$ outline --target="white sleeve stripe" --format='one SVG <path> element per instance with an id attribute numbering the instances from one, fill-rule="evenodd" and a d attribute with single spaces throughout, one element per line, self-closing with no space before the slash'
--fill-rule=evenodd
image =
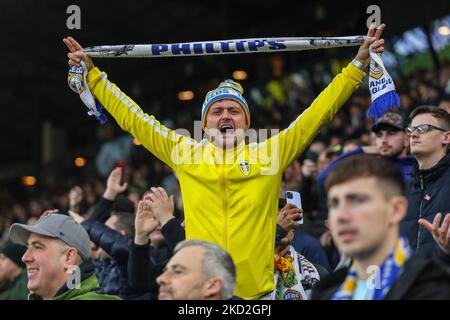
<path id="1" fill-rule="evenodd" d="M 299 115 L 288 127 L 285 131 L 286 132 L 294 127 L 297 122 L 298 122 L 301 117 L 303 113 Z"/>
<path id="2" fill-rule="evenodd" d="M 166 138 L 169 136 L 169 131 L 164 131 L 164 129 L 163 128 L 159 126 L 155 126 L 155 121 L 146 117 L 141 113 L 127 100 L 125 96 L 124 96 L 114 88 L 113 88 L 111 84 L 107 79 L 106 74 L 102 73 L 101 72 L 101 77 L 102 79 L 105 83 L 108 90 L 114 95 L 124 104 L 135 114 L 141 119 L 145 122 L 152 126 L 155 132 L 159 133 Z"/>

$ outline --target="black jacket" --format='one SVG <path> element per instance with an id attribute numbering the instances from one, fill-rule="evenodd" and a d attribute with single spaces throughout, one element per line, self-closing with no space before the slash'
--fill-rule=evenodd
<path id="1" fill-rule="evenodd" d="M 183 221 L 177 218 L 174 218 L 170 220 L 162 227 L 161 232 L 165 239 L 165 241 L 171 250 L 173 251 L 178 243 L 184 240 L 185 240 L 185 231 L 181 226 L 181 222 Z"/>
<path id="2" fill-rule="evenodd" d="M 112 259 L 106 259 L 94 262 L 96 269 L 96 274 L 103 292 L 108 294 L 117 295 L 126 300 L 138 300 L 155 298 L 155 294 L 145 290 L 141 291 L 129 285 L 127 266 L 129 258 L 130 246 L 132 241 L 118 232 L 110 228 L 100 221 L 85 220 L 82 224 L 88 233 L 91 241 L 110 255 Z"/>
<path id="3" fill-rule="evenodd" d="M 450 299 L 450 268 L 441 260 L 436 257 L 427 257 L 416 253 L 405 263 L 404 270 L 384 298 L 386 300 L 421 300 Z M 312 300 L 329 300 L 344 281 L 348 273 L 348 268 L 343 268 L 323 278 L 314 289 L 312 295 Z"/>
<path id="4" fill-rule="evenodd" d="M 429 232 L 418 224 L 419 218 L 424 218 L 432 223 L 436 214 L 440 212 L 444 215 L 450 211 L 450 154 L 448 154 L 437 163 L 433 168 L 426 170 L 419 170 L 417 164 L 412 174 L 413 178 L 410 183 L 408 197 L 408 208 L 407 213 L 400 225 L 400 231 L 401 235 L 407 237 L 412 248 L 420 252 L 428 255 L 434 252 L 440 251 L 430 232 Z"/>
<path id="5" fill-rule="evenodd" d="M 113 200 L 109 200 L 103 197 L 102 196 L 94 208 L 94 211 L 92 215 L 91 220 L 93 220 L 105 223 L 111 215 L 111 213 L 113 206 L 114 202 Z"/>
<path id="6" fill-rule="evenodd" d="M 162 227 L 161 232 L 165 239 L 165 245 L 157 249 L 153 248 L 148 245 L 138 245 L 133 242 L 130 248 L 130 256 L 128 264 L 129 283 L 134 288 L 141 291 L 148 290 L 152 292 L 158 293 L 159 287 L 156 282 L 157 277 L 163 273 L 163 270 L 169 260 L 173 256 L 173 251 L 177 243 L 185 239 L 185 234 L 184 230 L 180 225 L 180 220 L 175 218 L 170 220 Z"/>

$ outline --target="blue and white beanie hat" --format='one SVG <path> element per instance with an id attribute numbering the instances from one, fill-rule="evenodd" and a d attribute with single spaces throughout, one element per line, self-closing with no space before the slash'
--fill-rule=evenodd
<path id="1" fill-rule="evenodd" d="M 212 104 L 217 101 L 225 99 L 233 100 L 239 103 L 239 104 L 243 109 L 245 113 L 246 119 L 246 123 L 249 128 L 250 124 L 250 114 L 248 105 L 243 95 L 243 89 L 241 85 L 233 80 L 228 79 L 219 84 L 219 85 L 216 89 L 209 91 L 206 96 L 202 108 L 202 117 L 201 115 L 202 126 L 203 130 L 205 128 L 206 120 L 206 116 L 209 109 Z"/>

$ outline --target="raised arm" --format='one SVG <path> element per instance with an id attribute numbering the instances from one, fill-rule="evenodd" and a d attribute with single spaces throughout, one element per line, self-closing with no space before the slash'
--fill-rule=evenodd
<path id="1" fill-rule="evenodd" d="M 376 53 L 382 53 L 384 50 L 384 40 L 380 38 L 385 26 L 384 23 L 376 29 L 372 25 L 367 34 L 368 37 L 360 47 L 356 56 L 352 63 L 345 67 L 321 93 L 313 102 L 310 107 L 303 112 L 288 128 L 284 130 L 272 140 L 279 144 L 280 165 L 283 170 L 306 149 L 315 137 L 325 125 L 329 123 L 338 111 L 360 85 L 366 73 L 363 70 L 370 64 L 369 47 L 371 45 Z"/>
<path id="2" fill-rule="evenodd" d="M 87 78 L 87 84 L 93 95 L 114 118 L 122 129 L 128 132 L 135 137 L 152 153 L 175 170 L 178 161 L 172 157 L 173 151 L 182 143 L 188 140 L 192 143 L 192 139 L 177 134 L 172 130 L 164 126 L 152 116 L 145 113 L 142 110 L 133 100 L 120 90 L 116 85 L 109 81 L 106 74 L 95 67 L 91 59 L 83 50 L 80 44 L 74 38 L 68 37 L 62 40 L 70 51 L 68 54 L 69 64 L 79 66 L 82 60 L 89 71 Z"/>

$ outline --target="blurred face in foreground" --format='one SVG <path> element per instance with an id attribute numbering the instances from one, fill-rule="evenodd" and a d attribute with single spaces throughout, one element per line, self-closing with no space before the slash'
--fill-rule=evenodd
<path id="1" fill-rule="evenodd" d="M 329 222 L 331 234 L 338 248 L 346 255 L 355 259 L 366 259 L 377 254 L 383 247 L 388 240 L 398 236 L 398 224 L 404 215 L 406 210 L 406 199 L 401 196 L 387 196 L 391 190 L 385 185 L 380 183 L 373 177 L 360 177 L 332 186 L 328 191 Z"/>

